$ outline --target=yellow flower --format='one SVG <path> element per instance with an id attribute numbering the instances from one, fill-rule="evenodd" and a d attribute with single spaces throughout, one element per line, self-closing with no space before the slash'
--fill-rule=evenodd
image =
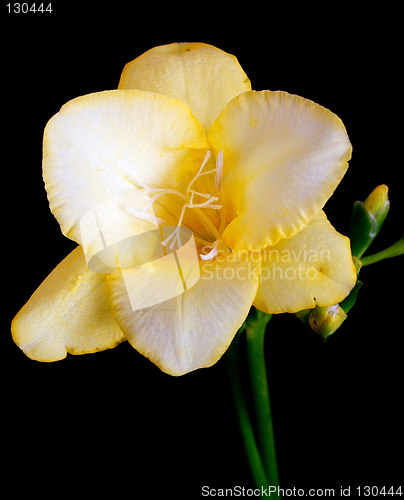
<path id="1" fill-rule="evenodd" d="M 79 354 L 110 348 L 125 339 L 168 374 L 179 375 L 213 364 L 222 356 L 253 305 L 267 313 L 296 312 L 302 309 L 338 304 L 350 291 L 357 280 L 348 239 L 335 231 L 321 210 L 345 173 L 352 149 L 342 121 L 328 110 L 304 98 L 277 91 L 251 91 L 250 82 L 235 57 L 205 43 L 178 43 L 153 48 L 124 67 L 118 89 L 83 96 L 66 103 L 47 125 L 44 133 L 43 174 L 50 206 L 65 235 L 80 244 L 41 285 L 12 322 L 13 339 L 30 358 L 48 362 L 64 358 L 67 352 Z M 183 275 L 184 292 L 148 307 L 136 308 L 136 301 L 143 305 L 149 282 L 153 291 L 170 285 L 170 270 L 156 275 L 153 264 L 143 267 L 155 245 L 153 238 L 140 238 L 158 224 L 166 251 L 171 252 L 174 242 L 179 246 L 181 227 L 189 228 L 198 257 L 199 274 L 188 287 Z M 109 273 L 92 270 L 83 249 L 90 253 L 96 242 L 84 242 L 83 222 L 88 214 L 103 206 L 118 235 L 138 234 L 126 250 L 132 258 L 131 294 L 119 265 Z M 136 205 L 108 202 L 125 199 L 129 192 Z M 146 195 L 149 211 L 135 207 Z"/>

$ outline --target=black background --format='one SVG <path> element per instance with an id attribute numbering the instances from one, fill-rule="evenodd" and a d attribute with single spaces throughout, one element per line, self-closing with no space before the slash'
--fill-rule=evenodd
<path id="1" fill-rule="evenodd" d="M 330 221 L 341 232 L 346 233 L 353 201 L 364 198 L 378 183 L 390 186 L 391 211 L 373 251 L 389 245 L 401 237 L 403 208 L 401 147 L 402 143 L 401 54 L 396 12 L 380 9 L 353 10 L 339 3 L 326 8 L 312 5 L 228 5 L 218 12 L 218 5 L 201 4 L 128 6 L 123 2 L 58 2 L 52 2 L 52 14 L 8 14 L 5 2 L 1 2 L 2 118 L 2 198 L 4 286 L 2 340 L 2 450 L 7 466 L 2 468 L 15 493 L 49 493 L 56 499 L 66 493 L 96 495 L 104 493 L 114 498 L 201 498 L 201 485 L 217 488 L 252 485 L 237 426 L 224 363 L 176 379 L 164 374 L 125 343 L 115 349 L 91 355 L 71 356 L 57 363 L 44 364 L 29 360 L 12 342 L 9 327 L 11 320 L 39 284 L 75 245 L 63 237 L 49 209 L 41 176 L 42 131 L 47 121 L 69 99 L 91 92 L 116 88 L 123 65 L 153 46 L 176 41 L 203 41 L 236 55 L 256 89 L 284 90 L 307 97 L 331 109 L 344 121 L 354 149 L 348 173 L 325 208 Z M 403 310 L 402 301 L 403 259 L 397 258 L 364 269 L 360 275 L 364 283 L 357 304 L 342 327 L 326 344 L 305 329 L 292 314 L 274 317 L 267 332 L 266 346 L 281 483 L 284 488 L 326 488 L 361 485 L 396 486 L 403 483 Z"/>

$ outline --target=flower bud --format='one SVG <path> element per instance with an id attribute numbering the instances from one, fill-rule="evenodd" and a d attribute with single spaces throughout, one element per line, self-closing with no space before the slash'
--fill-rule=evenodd
<path id="1" fill-rule="evenodd" d="M 388 188 L 384 185 L 380 185 L 373 190 L 364 202 L 358 201 L 354 203 L 349 231 L 349 235 L 351 242 L 352 255 L 360 259 L 369 247 L 379 232 L 381 228 L 389 210 L 390 203 L 387 196 L 388 192 Z"/>
<path id="2" fill-rule="evenodd" d="M 373 216 L 376 219 L 377 225 L 376 235 L 378 233 L 386 217 L 390 207 L 390 202 L 388 198 L 388 187 L 384 184 L 376 187 L 369 195 L 364 202 L 364 206 Z"/>
<path id="3" fill-rule="evenodd" d="M 325 307 L 317 307 L 312 310 L 309 317 L 309 323 L 313 331 L 320 335 L 321 337 L 326 338 L 337 330 L 341 325 L 347 317 L 346 313 L 343 310 L 337 303 L 336 305 Z"/>

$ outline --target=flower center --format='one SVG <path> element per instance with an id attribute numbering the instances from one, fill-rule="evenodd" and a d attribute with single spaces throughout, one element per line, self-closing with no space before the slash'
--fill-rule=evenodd
<path id="1" fill-rule="evenodd" d="M 217 156 L 215 168 L 205 169 L 211 155 L 210 151 L 207 151 L 204 159 L 197 173 L 190 181 L 184 193 L 174 189 L 166 188 L 152 188 L 142 185 L 141 186 L 151 198 L 142 211 L 135 211 L 129 207 L 125 207 L 127 211 L 137 217 L 149 220 L 154 216 L 150 214 L 150 210 L 155 202 L 165 195 L 171 195 L 181 200 L 181 206 L 177 226 L 162 243 L 166 248 L 168 246 L 172 251 L 175 246 L 178 248 L 182 246 L 180 235 L 180 230 L 183 223 L 186 212 L 192 210 L 192 216 L 196 218 L 208 235 L 208 240 L 194 230 L 194 236 L 198 244 L 203 246 L 204 253 L 199 254 L 202 260 L 209 260 L 214 258 L 218 254 L 219 248 L 219 244 L 222 239 L 221 234 L 224 224 L 224 213 L 220 210 L 223 204 L 218 204 L 219 197 L 196 189 L 196 184 L 202 185 L 199 181 L 203 178 L 206 182 L 203 183 L 206 188 L 210 188 L 218 194 L 221 190 L 223 177 L 223 150 Z M 220 224 L 219 225 L 219 230 L 205 212 L 206 209 L 219 211 Z M 161 226 L 165 221 L 155 216 L 154 220 Z M 212 178 L 214 173 L 214 181 Z"/>

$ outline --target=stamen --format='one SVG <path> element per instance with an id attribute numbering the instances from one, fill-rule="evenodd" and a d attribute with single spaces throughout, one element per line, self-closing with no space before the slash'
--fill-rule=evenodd
<path id="1" fill-rule="evenodd" d="M 125 211 L 134 216 L 141 219 L 146 220 L 156 225 L 157 226 L 162 224 L 166 221 L 158 217 L 153 214 L 147 212 L 143 209 L 144 210 L 137 210 L 131 207 L 126 203 L 122 202 L 121 206 Z"/>
<path id="2" fill-rule="evenodd" d="M 210 198 L 211 195 L 210 194 L 200 193 L 193 190 L 191 190 L 191 195 L 192 193 L 191 200 L 192 200 L 193 195 L 197 195 L 202 197 L 206 199 Z"/>
<path id="3" fill-rule="evenodd" d="M 153 201 L 159 197 L 160 196 L 166 194 L 173 194 L 178 196 L 185 200 L 187 199 L 186 196 L 179 191 L 174 189 L 168 188 L 151 188 L 137 181 L 130 176 L 129 176 L 125 178 L 139 189 L 140 188 L 147 192 L 148 193 L 153 193 L 151 192 L 159 193 L 153 197 Z"/>
<path id="4" fill-rule="evenodd" d="M 175 190 L 169 189 L 160 189 L 158 193 L 151 198 L 149 202 L 145 207 L 145 209 L 147 209 L 151 208 L 154 203 L 157 199 L 163 195 L 168 194 L 174 194 L 181 197 L 182 199 L 186 200 L 186 197 L 181 193 Z"/>
<path id="5" fill-rule="evenodd" d="M 179 196 L 184 199 L 187 197 L 180 192 L 176 190 L 168 188 L 146 188 L 147 190 L 147 192 L 158 192 L 158 195 L 154 195 L 156 196 L 160 196 L 166 194 L 173 194 Z"/>
<path id="6" fill-rule="evenodd" d="M 162 242 L 162 246 L 166 246 L 170 243 L 169 247 L 172 251 L 176 243 L 181 248 L 180 231 L 186 208 L 195 209 L 194 213 L 210 234 L 213 234 L 216 239 L 212 249 L 209 253 L 205 255 L 201 254 L 201 259 L 206 260 L 212 259 L 217 255 L 218 251 L 217 247 L 221 238 L 221 233 L 207 216 L 201 209 L 208 208 L 219 210 L 223 206 L 215 203 L 219 198 L 206 193 L 202 193 L 192 189 L 192 185 L 196 182 L 198 178 L 213 173 L 215 174 L 214 187 L 211 179 L 208 179 L 207 185 L 219 192 L 222 186 L 223 172 L 223 150 L 218 153 L 216 161 L 216 167 L 205 172 L 203 170 L 211 156 L 210 150 L 208 150 L 198 171 L 188 184 L 185 194 L 170 188 L 150 188 L 128 177 L 128 181 L 132 182 L 137 188 L 143 188 L 145 192 L 153 195 L 142 210 L 137 210 L 125 205 L 125 210 L 139 218 L 144 219 L 159 225 L 163 224 L 163 220 L 148 212 L 156 201 L 163 195 L 168 194 L 178 196 L 184 201 L 178 223 L 174 231 Z M 200 203 L 194 203 L 194 196 L 198 196 L 206 200 Z M 223 221 L 223 215 L 221 212 L 220 216 L 221 226 Z"/>
<path id="7" fill-rule="evenodd" d="M 219 198 L 212 196 L 208 194 L 204 194 L 193 191 L 191 191 L 191 197 L 189 202 L 187 206 L 190 208 L 197 208 L 195 207 L 203 208 L 207 208 L 220 209 L 222 205 L 211 205 L 213 202 L 218 200 Z M 206 202 L 194 204 L 193 199 L 195 194 L 201 196 L 205 198 L 209 198 Z"/>
<path id="8" fill-rule="evenodd" d="M 200 177 L 202 171 L 205 165 L 209 159 L 211 155 L 210 151 L 208 150 L 206 154 L 202 164 L 200 168 L 197 173 L 191 181 L 188 186 L 186 192 L 188 194 L 192 185 L 197 179 L 199 177 Z"/>
<path id="9" fill-rule="evenodd" d="M 214 169 L 212 169 L 208 171 L 200 173 L 199 176 L 199 177 L 210 174 L 211 173 L 216 172 L 216 168 Z"/>
<path id="10" fill-rule="evenodd" d="M 223 172 L 223 150 L 222 150 L 218 153 L 216 163 L 215 184 L 215 186 L 218 192 L 219 191 L 220 191 L 222 186 Z"/>
<path id="11" fill-rule="evenodd" d="M 211 196 L 206 202 L 195 204 L 192 202 L 192 198 L 188 205 L 189 208 L 205 208 L 220 209 L 221 207 L 221 205 L 211 205 L 213 202 L 218 200 L 218 198 L 213 196 Z"/>

